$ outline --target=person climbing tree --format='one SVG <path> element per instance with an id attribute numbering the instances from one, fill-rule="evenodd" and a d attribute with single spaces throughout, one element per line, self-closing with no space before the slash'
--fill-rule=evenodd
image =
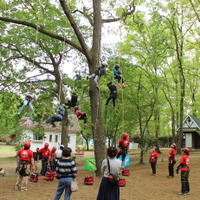
<path id="1" fill-rule="evenodd" d="M 110 94 L 107 100 L 105 105 L 107 106 L 110 100 L 112 99 L 113 103 L 113 110 L 115 107 L 115 103 L 117 96 L 117 87 L 116 86 L 111 83 L 113 82 L 109 82 L 107 85 L 108 89 L 109 87 L 110 93 Z"/>
<path id="2" fill-rule="evenodd" d="M 117 79 L 118 81 L 118 87 L 126 87 L 126 85 L 124 83 L 124 79 L 123 79 L 121 74 L 123 73 L 119 70 L 120 66 L 118 65 L 116 65 L 114 69 L 114 79 Z M 122 84 L 121 86 L 120 82 L 121 80 Z"/>
<path id="3" fill-rule="evenodd" d="M 118 153 L 117 157 L 118 159 L 121 155 L 122 157 L 122 167 L 124 167 L 125 163 L 124 164 L 127 153 L 128 155 L 128 150 L 130 142 L 130 139 L 128 137 L 128 133 L 122 133 L 122 138 L 119 142 L 119 146 L 120 150 Z"/>
<path id="4" fill-rule="evenodd" d="M 102 75 L 106 75 L 106 67 L 108 66 L 107 63 L 102 63 L 101 67 L 99 67 L 97 71 L 96 71 L 92 74 L 89 76 L 87 76 L 87 79 L 89 79 L 93 78 L 94 81 L 97 89 L 99 89 L 99 79 Z"/>
<path id="5" fill-rule="evenodd" d="M 65 108 L 66 108 L 65 104 L 62 104 L 58 109 L 57 115 L 51 116 L 47 121 L 46 119 L 46 123 L 51 123 L 52 125 L 52 127 L 56 127 L 55 123 L 54 122 L 58 121 L 62 121 L 62 119 L 65 113 Z"/>
<path id="6" fill-rule="evenodd" d="M 80 120 L 84 120 L 84 127 L 88 127 L 87 122 L 87 117 L 86 113 L 81 112 L 79 109 L 79 107 L 75 107 L 75 113 L 79 121 Z"/>
<path id="7" fill-rule="evenodd" d="M 23 110 L 26 106 L 29 106 L 30 110 L 30 115 L 29 119 L 33 120 L 33 113 L 34 109 L 32 103 L 36 98 L 35 92 L 35 88 L 31 88 L 30 91 L 29 90 L 26 94 L 25 92 L 25 99 L 23 105 L 20 109 L 18 113 L 16 114 L 21 115 Z"/>
<path id="8" fill-rule="evenodd" d="M 71 97 L 71 101 L 70 99 L 66 104 L 65 102 L 66 107 L 67 105 L 69 110 L 71 107 L 75 107 L 77 104 L 78 98 L 75 92 L 73 92 Z"/>

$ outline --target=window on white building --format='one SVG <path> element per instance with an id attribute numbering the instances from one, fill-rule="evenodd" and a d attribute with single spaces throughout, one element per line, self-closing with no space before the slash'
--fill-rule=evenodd
<path id="1" fill-rule="evenodd" d="M 34 135 L 33 133 L 33 140 L 42 140 L 42 137 L 40 136 Z"/>
<path id="2" fill-rule="evenodd" d="M 49 142 L 53 141 L 52 140 L 52 135 L 49 135 Z"/>
<path id="3" fill-rule="evenodd" d="M 58 135 L 55 135 L 55 141 L 57 144 L 58 140 Z"/>

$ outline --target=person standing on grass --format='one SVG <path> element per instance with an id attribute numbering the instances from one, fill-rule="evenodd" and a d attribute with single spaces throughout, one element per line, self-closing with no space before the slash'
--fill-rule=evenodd
<path id="1" fill-rule="evenodd" d="M 49 145 L 48 143 L 45 143 L 43 148 L 39 149 L 39 151 L 37 151 L 41 154 L 42 160 L 42 168 L 40 174 L 43 176 L 45 176 L 46 171 L 47 173 L 47 168 L 49 164 L 49 158 L 51 153 L 49 147 L 48 149 Z"/>
<path id="2" fill-rule="evenodd" d="M 169 176 L 166 177 L 170 178 L 174 178 L 174 166 L 176 162 L 175 158 L 176 152 L 176 144 L 172 144 L 171 147 L 171 149 L 169 155 L 169 160 L 168 158 L 169 162 L 168 166 Z"/>
<path id="3" fill-rule="evenodd" d="M 156 168 L 158 156 L 157 147 L 154 147 L 152 152 L 150 154 L 149 163 L 150 161 L 152 171 L 152 175 L 156 175 Z"/>
<path id="4" fill-rule="evenodd" d="M 71 182 L 76 178 L 77 174 L 77 170 L 76 166 L 75 161 L 70 158 L 72 150 L 70 149 L 72 148 L 66 147 L 68 148 L 64 148 L 62 152 L 62 158 L 59 160 L 58 160 L 56 168 L 57 175 L 58 181 L 59 179 L 56 194 L 53 200 L 59 200 L 63 192 L 65 191 L 65 194 L 64 199 L 66 200 L 70 200 L 71 192 Z"/>
<path id="5" fill-rule="evenodd" d="M 188 148 L 184 148 L 182 151 L 183 155 L 181 158 L 180 163 L 176 170 L 177 174 L 180 168 L 181 172 L 181 192 L 177 194 L 182 195 L 188 195 L 190 191 L 190 187 L 188 177 L 189 179 L 189 174 L 190 170 L 189 165 L 190 161 L 189 154 L 189 150 Z"/>
<path id="6" fill-rule="evenodd" d="M 15 186 L 15 190 L 27 191 L 28 180 L 30 173 L 31 170 L 34 170 L 34 158 L 32 150 L 30 150 L 30 147 L 31 145 L 29 141 L 25 141 L 24 144 L 24 148 L 19 150 L 17 154 L 18 159 L 18 163 L 17 170 L 19 173 L 19 175 L 16 182 Z"/>
<path id="7" fill-rule="evenodd" d="M 116 147 L 109 147 L 107 150 L 107 155 L 109 158 L 108 160 L 106 159 L 103 160 L 101 167 L 101 172 L 103 175 L 99 189 L 97 200 L 119 200 L 120 198 L 120 194 L 119 185 L 110 183 L 109 178 L 108 179 L 109 174 L 108 161 L 110 165 L 110 173 L 115 174 L 113 175 L 118 175 L 120 171 L 122 161 L 117 159 L 116 157 L 118 153 L 118 151 Z"/>

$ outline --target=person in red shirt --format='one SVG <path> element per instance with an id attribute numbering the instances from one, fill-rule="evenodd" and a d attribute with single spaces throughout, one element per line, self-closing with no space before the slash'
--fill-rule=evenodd
<path id="1" fill-rule="evenodd" d="M 152 175 L 155 175 L 156 173 L 156 168 L 158 156 L 157 147 L 154 147 L 152 152 L 150 154 L 149 163 L 150 161 L 152 171 Z"/>
<path id="2" fill-rule="evenodd" d="M 47 170 L 47 166 L 49 163 L 48 164 L 49 158 L 49 157 L 51 153 L 50 149 L 49 148 L 48 149 L 49 145 L 48 143 L 45 143 L 43 148 L 39 149 L 39 151 L 37 151 L 41 154 L 42 160 L 42 168 L 40 174 L 43 176 L 45 176 L 45 174 Z"/>
<path id="3" fill-rule="evenodd" d="M 181 171 L 181 193 L 180 191 L 179 195 L 188 195 L 190 190 L 190 187 L 188 179 L 189 177 L 189 170 L 190 172 L 189 165 L 190 160 L 189 155 L 189 150 L 188 148 L 184 148 L 182 151 L 183 155 L 181 158 L 179 166 L 178 166 L 176 171 L 178 174 L 179 168 Z"/>
<path id="4" fill-rule="evenodd" d="M 55 152 L 57 149 L 57 147 L 53 147 L 50 153 L 49 160 L 49 162 L 48 162 L 50 165 L 51 171 L 55 171 L 56 167 L 56 159 Z"/>
<path id="5" fill-rule="evenodd" d="M 169 176 L 166 177 L 170 178 L 174 178 L 174 166 L 176 162 L 175 158 L 176 152 L 176 144 L 175 143 L 171 145 L 171 149 L 169 153 L 169 158 L 168 159 L 169 163 L 168 166 Z"/>
<path id="6" fill-rule="evenodd" d="M 29 141 L 25 141 L 24 144 L 24 148 L 19 150 L 17 154 L 18 159 L 18 163 L 17 170 L 19 173 L 19 175 L 16 182 L 15 186 L 15 190 L 27 191 L 28 178 L 31 170 L 34 170 L 34 158 L 32 150 L 30 150 L 30 147 L 31 145 Z"/>
<path id="7" fill-rule="evenodd" d="M 122 165 L 123 167 L 125 163 L 124 163 L 126 155 L 128 154 L 128 150 L 130 142 L 130 139 L 128 137 L 128 133 L 123 133 L 122 136 L 122 138 L 119 142 L 119 146 L 120 150 L 117 155 L 117 157 L 118 159 L 121 155 L 122 157 Z"/>
<path id="8" fill-rule="evenodd" d="M 86 113 L 81 112 L 78 107 L 75 107 L 75 113 L 79 121 L 80 120 L 84 120 L 84 126 L 85 128 L 88 127 L 87 122 L 87 117 Z"/>

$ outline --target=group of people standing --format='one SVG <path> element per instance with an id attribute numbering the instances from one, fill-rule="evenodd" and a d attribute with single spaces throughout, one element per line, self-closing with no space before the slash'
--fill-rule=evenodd
<path id="1" fill-rule="evenodd" d="M 65 200 L 69 200 L 71 195 L 71 188 L 70 186 L 72 181 L 76 178 L 77 174 L 77 170 L 75 162 L 71 157 L 71 153 L 72 151 L 70 147 L 65 148 L 62 145 L 58 151 L 57 148 L 53 147 L 51 151 L 48 147 L 49 147 L 48 143 L 45 143 L 43 148 L 42 148 L 37 151 L 41 154 L 42 162 L 42 168 L 40 174 L 40 175 L 44 176 L 46 172 L 48 167 L 52 166 L 52 161 L 55 161 L 53 165 L 54 166 L 57 173 L 58 183 L 58 184 L 54 200 L 59 200 L 63 192 L 65 191 Z M 17 170 L 19 173 L 15 186 L 15 190 L 26 191 L 27 191 L 28 179 L 32 170 L 33 172 L 36 168 L 34 161 L 34 155 L 32 150 L 30 150 L 31 144 L 29 141 L 25 141 L 23 145 L 23 148 L 19 150 L 17 154 L 18 162 Z"/>
<path id="2" fill-rule="evenodd" d="M 183 154 L 180 161 L 180 164 L 177 166 L 176 171 L 177 175 L 178 174 L 180 169 L 181 173 L 181 192 L 177 194 L 182 195 L 188 195 L 190 190 L 189 180 L 189 170 L 190 172 L 189 164 L 190 160 L 189 155 L 189 149 L 187 148 L 183 148 L 182 150 L 182 154 Z M 176 163 L 175 154 L 176 156 L 176 145 L 174 142 L 171 146 L 170 153 L 169 151 L 168 165 L 168 169 L 169 175 L 166 177 L 170 178 L 174 178 L 174 167 Z M 158 156 L 157 147 L 154 147 L 152 152 L 150 154 L 149 163 L 150 161 L 152 171 L 152 175 L 156 175 L 156 166 L 158 158 Z"/>

